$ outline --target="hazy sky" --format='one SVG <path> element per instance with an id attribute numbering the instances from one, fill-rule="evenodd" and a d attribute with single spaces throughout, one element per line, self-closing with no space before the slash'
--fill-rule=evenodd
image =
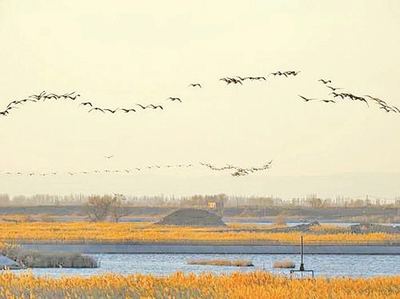
<path id="1" fill-rule="evenodd" d="M 220 165 L 231 163 L 246 166 L 259 166 L 273 158 L 273 168 L 269 171 L 234 179 L 227 173 L 214 173 L 200 167 L 194 169 L 150 171 L 143 174 L 119 175 L 58 176 L 49 178 L 23 177 L 0 175 L 0 191 L 16 194 L 45 193 L 89 193 L 120 192 L 132 194 L 182 194 L 222 192 L 230 194 L 271 194 L 287 197 L 315 192 L 325 196 L 373 194 L 392 197 L 400 194 L 400 114 L 388 114 L 374 106 L 369 108 L 365 104 L 345 102 L 336 104 L 304 103 L 296 95 L 327 98 L 327 91 L 317 79 L 324 78 L 332 79 L 335 85 L 357 94 L 372 94 L 399 107 L 400 49 L 400 1 L 310 1 L 156 1 L 0 0 L 0 110 L 10 102 L 43 91 L 60 93 L 75 91 L 100 106 L 115 108 L 132 106 L 136 103 L 168 103 L 167 110 L 123 115 L 88 114 L 84 108 L 70 102 L 50 102 L 27 105 L 0 120 L 0 171 L 74 171 L 127 168 L 159 163 L 166 164 L 206 161 Z M 224 76 L 266 75 L 277 70 L 302 70 L 296 78 L 288 79 L 282 78 L 236 86 L 227 86 L 218 79 Z M 166 102 L 167 96 L 180 96 L 183 104 Z M 203 89 L 188 88 L 190 82 L 201 82 Z M 106 160 L 103 156 L 113 154 L 114 159 Z"/>

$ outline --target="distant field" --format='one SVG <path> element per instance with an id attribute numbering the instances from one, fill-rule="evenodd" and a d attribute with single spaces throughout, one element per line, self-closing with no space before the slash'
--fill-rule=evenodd
<path id="1" fill-rule="evenodd" d="M 167 277 L 157 277 L 149 275 L 132 275 L 126 276 L 109 274 L 87 278 L 81 277 L 64 277 L 59 279 L 40 277 L 36 277 L 31 274 L 18 275 L 6 272 L 0 275 L 0 296 L 6 298 L 141 298 L 274 298 L 278 299 L 296 298 L 300 299 L 317 298 L 352 299 L 358 298 L 395 299 L 399 298 L 400 290 L 400 276 L 392 277 L 381 277 L 365 279 L 359 278 L 355 279 L 343 278 L 292 279 L 282 276 L 276 276 L 264 272 L 244 273 L 235 273 L 228 275 L 218 275 L 206 274 L 198 275 L 177 273 Z"/>
<path id="2" fill-rule="evenodd" d="M 303 207 L 274 207 L 227 207 L 224 211 L 224 218 L 231 222 L 240 221 L 274 221 L 275 217 L 283 214 L 286 220 L 295 221 L 312 221 L 312 220 L 340 222 L 358 222 L 362 221 L 369 222 L 400 222 L 400 209 L 395 207 L 350 207 L 346 208 L 336 207 L 319 208 Z M 45 205 L 41 206 L 2 206 L 0 210 L 0 220 L 11 215 L 25 215 L 37 221 L 50 219 L 57 221 L 69 221 L 84 220 L 86 217 L 85 207 L 82 205 Z M 178 207 L 150 207 L 128 206 L 123 209 L 126 214 L 123 218 L 124 221 L 141 220 L 155 221 L 172 212 L 178 209 Z"/>
<path id="3" fill-rule="evenodd" d="M 221 228 L 199 227 L 201 228 L 168 226 L 161 226 L 150 223 L 120 223 L 102 222 L 98 223 L 88 222 L 25 222 L 15 223 L 5 222 L 0 224 L 0 242 L 47 242 L 90 243 L 131 243 L 135 242 L 148 243 L 176 243 L 180 244 L 191 243 L 232 244 L 298 244 L 301 235 L 305 236 L 305 241 L 309 244 L 387 244 L 400 243 L 400 234 L 377 233 L 355 234 L 350 233 L 347 229 L 333 226 L 321 226 L 306 233 L 296 232 L 274 232 L 270 230 L 276 227 L 269 225 L 256 225 L 234 224 Z"/>
<path id="4" fill-rule="evenodd" d="M 321 208 L 303 207 L 254 206 L 250 207 L 226 207 L 224 211 L 224 217 L 231 218 L 264 218 L 275 217 L 283 214 L 290 219 L 328 219 L 338 221 L 366 221 L 368 217 L 375 222 L 382 222 L 380 221 L 392 222 L 396 219 L 400 221 L 399 207 L 338 207 L 329 207 Z M 0 210 L 0 218 L 4 215 L 28 215 L 34 217 L 39 217 L 44 215 L 60 217 L 67 216 L 75 216 L 86 217 L 85 205 L 35 205 L 33 206 L 2 206 Z M 166 215 L 178 209 L 178 207 L 157 207 L 135 206 L 128 206 L 124 209 L 128 217 L 158 217 Z"/>

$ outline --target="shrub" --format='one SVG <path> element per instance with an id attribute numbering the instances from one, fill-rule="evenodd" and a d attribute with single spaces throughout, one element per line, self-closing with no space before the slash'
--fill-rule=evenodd
<path id="1" fill-rule="evenodd" d="M 293 261 L 289 260 L 284 260 L 280 261 L 275 261 L 273 264 L 273 268 L 282 268 L 291 269 L 295 268 L 295 263 Z"/>
<path id="2" fill-rule="evenodd" d="M 252 262 L 248 260 L 220 260 L 216 259 L 214 260 L 190 260 L 189 259 L 188 264 L 193 265 L 205 265 L 222 266 L 226 266 L 245 267 L 250 267 L 254 266 Z"/>

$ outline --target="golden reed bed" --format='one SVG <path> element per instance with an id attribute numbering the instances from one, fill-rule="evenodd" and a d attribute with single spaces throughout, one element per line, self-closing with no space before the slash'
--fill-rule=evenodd
<path id="1" fill-rule="evenodd" d="M 288 233 L 273 233 L 265 231 L 266 226 L 230 225 L 226 228 L 200 228 L 159 226 L 148 223 L 110 223 L 70 222 L 66 223 L 50 222 L 25 222 L 17 223 L 1 222 L 0 227 L 0 242 L 21 241 L 34 241 L 73 242 L 114 243 L 145 242 L 169 242 L 182 243 L 186 242 L 237 243 L 244 243 L 248 244 L 260 242 L 277 242 L 298 244 L 301 233 L 296 232 Z M 305 233 L 305 241 L 309 244 L 331 244 L 387 244 L 393 242 L 400 242 L 400 234 L 371 233 L 367 234 L 352 234 L 346 231 L 333 233 L 328 231 L 324 233 Z"/>
<path id="2" fill-rule="evenodd" d="M 189 260 L 186 262 L 190 265 L 207 265 L 220 266 L 241 267 L 254 267 L 253 263 L 249 260 L 236 260 L 216 259 L 191 259 L 193 260 Z"/>
<path id="3" fill-rule="evenodd" d="M 185 275 L 178 273 L 163 278 L 146 275 L 132 275 L 128 276 L 114 275 L 104 275 L 87 278 L 79 277 L 66 277 L 58 279 L 50 278 L 40 278 L 29 274 L 17 275 L 7 272 L 0 275 L 0 298 L 7 298 L 241 298 L 245 299 L 252 298 L 285 298 L 307 299 L 328 298 L 336 299 L 371 298 L 398 299 L 400 295 L 400 277 L 387 277 L 364 279 L 336 278 L 332 279 L 319 278 L 315 279 L 291 279 L 281 276 L 277 276 L 262 272 L 245 273 L 236 273 L 229 275 L 219 275 L 203 274 L 198 276 L 194 275 Z"/>

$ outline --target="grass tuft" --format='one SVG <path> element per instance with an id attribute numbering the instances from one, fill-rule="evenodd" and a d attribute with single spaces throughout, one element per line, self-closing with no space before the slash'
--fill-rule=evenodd
<path id="1" fill-rule="evenodd" d="M 245 267 L 252 267 L 254 266 L 252 262 L 248 260 L 220 260 L 222 259 L 206 260 L 202 259 L 200 260 L 190 260 L 189 259 L 188 264 L 193 265 L 203 265 L 222 266 L 226 266 Z"/>
<path id="2" fill-rule="evenodd" d="M 273 264 L 273 268 L 280 268 L 291 269 L 295 268 L 295 263 L 293 261 L 289 260 L 284 260 L 280 261 L 275 261 Z"/>

